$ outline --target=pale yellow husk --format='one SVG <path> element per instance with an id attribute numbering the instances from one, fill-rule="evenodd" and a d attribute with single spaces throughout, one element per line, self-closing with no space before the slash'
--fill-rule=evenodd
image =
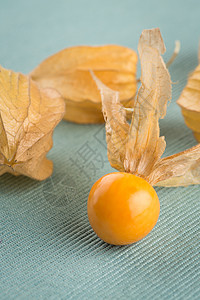
<path id="1" fill-rule="evenodd" d="M 138 48 L 141 65 L 141 85 L 134 103 L 132 119 L 130 126 L 126 119 L 124 109 L 119 100 L 119 93 L 108 88 L 93 74 L 92 75 L 101 93 L 103 113 L 106 123 L 106 136 L 107 140 L 108 156 L 111 166 L 121 171 L 129 172 L 145 179 L 152 185 L 167 186 L 186 186 L 192 184 L 200 184 L 200 145 L 166 158 L 161 158 L 166 146 L 164 137 L 160 137 L 159 119 L 164 117 L 166 113 L 167 105 L 171 98 L 171 81 L 169 73 L 161 56 L 165 52 L 165 48 L 159 28 L 149 30 L 144 30 L 140 38 Z"/>
<path id="2" fill-rule="evenodd" d="M 34 70 L 30 74 L 33 80 L 37 82 L 41 87 L 45 88 L 50 87 L 56 89 L 64 98 L 66 106 L 66 111 L 64 119 L 78 123 L 99 123 L 104 122 L 102 112 L 101 99 L 97 88 L 88 71 L 92 69 L 100 80 L 110 88 L 120 93 L 120 101 L 125 107 L 129 107 L 133 106 L 133 102 L 137 88 L 136 74 L 137 58 L 136 52 L 126 47 L 115 45 L 106 45 L 104 46 L 80 46 L 67 48 L 46 59 Z"/>
<path id="3" fill-rule="evenodd" d="M 200 65 L 197 66 L 197 67 L 190 76 L 187 83 L 186 87 L 183 90 L 177 102 L 178 104 L 181 108 L 184 119 L 187 126 L 193 131 L 194 135 L 198 142 L 200 142 Z"/>
<path id="4" fill-rule="evenodd" d="M 65 106 L 62 98 L 54 89 L 44 89 L 40 90 L 36 84 L 28 77 L 0 67 L 0 175 L 7 172 L 16 175 L 25 175 L 38 180 L 44 180 L 52 174 L 53 168 L 53 163 L 46 158 L 46 154 L 52 147 L 52 134 L 55 127 L 63 117 Z"/>

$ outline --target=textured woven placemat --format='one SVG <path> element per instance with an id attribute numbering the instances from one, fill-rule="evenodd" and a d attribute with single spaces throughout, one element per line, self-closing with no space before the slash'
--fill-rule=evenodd
<path id="1" fill-rule="evenodd" d="M 89 191 L 93 183 L 102 175 L 112 171 L 107 159 L 104 125 L 84 126 L 63 122 L 56 128 L 54 136 L 54 147 L 48 155 L 54 162 L 54 173 L 52 177 L 43 182 L 37 182 L 25 177 L 16 178 L 6 174 L 0 178 L 0 300 L 19 299 L 144 299 L 200 299 L 199 280 L 199 214 L 200 186 L 184 188 L 156 188 L 161 204 L 161 213 L 157 225 L 145 239 L 131 246 L 115 247 L 106 244 L 97 238 L 90 227 L 87 217 L 86 206 Z M 177 82 L 173 87 L 173 98 L 165 120 L 161 121 L 161 133 L 166 136 L 167 144 L 166 155 L 172 154 L 192 146 L 196 143 L 191 133 L 184 124 L 179 108 L 175 102 L 186 82 L 187 74 L 197 65 L 197 50 L 200 31 L 200 1 L 152 1 L 70 0 L 64 1 L 42 0 L 0 1 L 0 62 L 4 67 L 27 73 L 47 56 L 67 46 L 82 44 L 95 44 L 116 43 L 131 47 L 136 49 L 140 33 L 145 28 L 160 27 L 168 50 L 166 58 L 170 56 L 174 46 L 174 40 L 180 39 L 182 44 L 181 54 L 170 68 L 173 82 Z"/>

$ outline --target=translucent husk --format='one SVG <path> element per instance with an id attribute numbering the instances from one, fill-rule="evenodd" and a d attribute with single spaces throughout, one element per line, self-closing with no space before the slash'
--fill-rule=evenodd
<path id="1" fill-rule="evenodd" d="M 40 90 L 36 84 L 28 77 L 0 67 L 0 175 L 7 172 L 16 175 L 22 174 L 38 180 L 44 180 L 52 174 L 53 168 L 53 163 L 46 158 L 46 154 L 52 147 L 52 138 L 53 130 L 62 118 L 64 113 L 64 102 L 59 93 L 52 89 L 44 89 Z"/>
<path id="2" fill-rule="evenodd" d="M 50 87 L 56 89 L 64 98 L 66 106 L 66 110 L 64 119 L 78 123 L 99 123 L 104 122 L 102 113 L 101 100 L 98 90 L 88 71 L 92 69 L 100 80 L 112 89 L 120 92 L 120 100 L 124 107 L 132 107 L 137 87 L 136 75 L 137 55 L 134 51 L 128 48 L 116 45 L 106 45 L 104 46 L 80 46 L 67 48 L 57 53 L 46 59 L 34 70 L 30 74 L 33 80 L 37 82 L 41 88 L 45 88 Z"/>
<path id="3" fill-rule="evenodd" d="M 160 136 L 159 119 L 165 117 L 167 105 L 171 98 L 171 82 L 170 75 L 163 60 L 161 54 L 165 53 L 165 48 L 159 28 L 149 30 L 144 30 L 140 38 L 138 48 L 141 65 L 141 85 L 134 103 L 131 125 L 127 122 L 124 109 L 119 100 L 119 93 L 107 87 L 92 73 L 93 78 L 96 82 L 101 94 L 103 112 L 106 124 L 106 133 L 108 156 L 111 166 L 121 171 L 129 172 L 143 178 L 153 185 L 166 186 L 186 186 L 192 184 L 200 184 L 200 145 L 174 155 L 165 158 L 161 158 L 166 146 L 165 138 Z"/>

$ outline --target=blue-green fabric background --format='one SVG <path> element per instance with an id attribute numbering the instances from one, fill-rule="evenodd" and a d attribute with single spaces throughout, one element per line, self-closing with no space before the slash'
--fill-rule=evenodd
<path id="1" fill-rule="evenodd" d="M 143 240 L 130 246 L 118 247 L 105 244 L 93 232 L 88 222 L 86 208 L 88 193 L 93 183 L 102 175 L 112 171 L 107 159 L 104 125 L 85 126 L 77 125 L 63 121 L 56 129 L 54 135 L 54 147 L 47 156 L 54 161 L 54 172 L 52 177 L 43 182 L 37 182 L 25 177 L 13 177 L 7 174 L 0 178 L 0 300 L 21 299 L 143 299 L 200 299 L 199 252 L 199 214 L 200 186 L 184 188 L 156 188 L 161 204 L 161 211 L 158 223 L 151 233 Z M 199 0 L 179 1 L 87 0 L 0 0 L 0 64 L 16 71 L 27 73 L 46 57 L 68 46 L 84 44 L 95 45 L 113 43 L 124 45 L 136 49 L 140 33 L 145 28 L 160 27 L 167 49 L 166 60 L 173 51 L 175 39 L 180 39 L 182 48 L 180 54 L 170 69 L 173 82 L 173 98 L 165 119 L 161 121 L 161 133 L 166 136 L 167 146 L 165 155 L 173 154 L 196 144 L 192 134 L 185 125 L 176 101 L 186 82 L 188 73 L 194 69 L 197 64 L 197 53 L 200 34 L 200 4 Z"/>

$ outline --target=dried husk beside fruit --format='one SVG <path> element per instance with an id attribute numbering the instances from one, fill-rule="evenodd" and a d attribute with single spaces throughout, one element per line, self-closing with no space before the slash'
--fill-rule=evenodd
<path id="1" fill-rule="evenodd" d="M 53 168 L 53 163 L 46 158 L 46 154 L 52 147 L 52 138 L 53 130 L 63 117 L 65 106 L 63 99 L 54 89 L 39 89 L 37 85 L 28 77 L 0 67 L 0 175 L 7 172 L 16 175 L 24 175 L 39 180 L 44 180 L 52 174 Z"/>
<path id="2" fill-rule="evenodd" d="M 133 101 L 137 87 L 136 76 L 137 54 L 132 50 L 128 48 L 116 45 L 107 45 L 103 46 L 80 46 L 67 48 L 53 55 L 45 60 L 34 70 L 30 74 L 33 80 L 37 82 L 41 88 L 54 88 L 63 96 L 66 106 L 66 111 L 63 119 L 78 123 L 99 123 L 104 122 L 101 100 L 98 90 L 95 83 L 91 77 L 89 70 L 93 70 L 96 75 L 104 84 L 120 93 L 120 100 L 124 107 L 129 107 L 133 106 Z"/>
<path id="3" fill-rule="evenodd" d="M 198 142 L 200 142 L 200 65 L 197 66 L 197 67 L 190 76 L 187 83 L 186 87 L 183 90 L 177 102 L 181 109 L 186 125 L 192 130 L 194 135 Z"/>
<path id="4" fill-rule="evenodd" d="M 130 126 L 126 119 L 124 109 L 119 100 L 119 93 L 108 88 L 92 73 L 101 94 L 103 111 L 106 124 L 106 133 L 108 156 L 111 166 L 119 170 L 131 173 L 143 178 L 153 185 L 166 186 L 186 186 L 192 184 L 200 184 L 200 144 L 192 148 L 182 152 L 165 158 L 161 158 L 166 146 L 165 138 L 160 136 L 159 119 L 165 116 L 168 102 L 171 98 L 171 82 L 170 75 L 161 56 L 165 52 L 165 48 L 159 28 L 149 30 L 144 30 L 140 38 L 138 48 L 141 65 L 141 86 L 134 102 L 132 120 Z"/>

